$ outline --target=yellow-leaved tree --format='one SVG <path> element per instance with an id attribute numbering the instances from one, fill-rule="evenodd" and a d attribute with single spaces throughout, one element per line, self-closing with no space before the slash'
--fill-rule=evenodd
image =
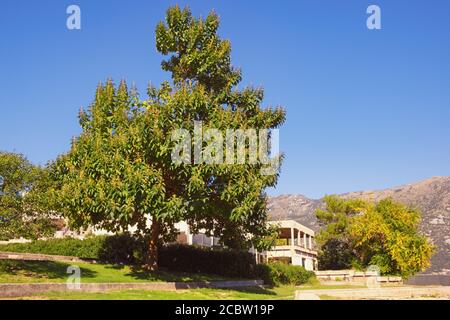
<path id="1" fill-rule="evenodd" d="M 336 269 L 350 267 L 363 269 L 369 266 L 377 266 L 382 274 L 395 274 L 407 277 L 424 270 L 430 266 L 430 261 L 434 248 L 429 239 L 420 233 L 418 228 L 422 217 L 418 210 L 396 202 L 389 198 L 373 203 L 359 199 L 343 199 L 336 196 L 326 196 L 325 201 L 327 206 L 325 210 L 318 210 L 316 214 L 319 220 L 324 226 L 317 238 L 322 247 L 320 254 L 320 260 L 322 267 Z"/>

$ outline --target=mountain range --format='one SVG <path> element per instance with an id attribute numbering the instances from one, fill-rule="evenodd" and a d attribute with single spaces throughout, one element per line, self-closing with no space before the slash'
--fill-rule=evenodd
<path id="1" fill-rule="evenodd" d="M 373 201 L 378 201 L 384 198 L 391 197 L 397 201 L 416 208 L 420 209 L 422 213 L 422 219 L 420 227 L 420 231 L 425 235 L 429 237 L 436 247 L 436 252 L 432 258 L 432 266 L 424 273 L 450 273 L 450 177 L 435 177 L 419 182 L 382 190 L 377 190 L 353 192 L 339 195 L 346 198 L 361 198 Z M 316 231 L 320 229 L 315 214 L 315 210 L 324 205 L 321 199 L 310 199 L 302 195 L 295 194 L 270 197 L 268 203 L 269 213 L 270 219 L 274 220 L 285 219 L 293 219 L 307 226 Z"/>

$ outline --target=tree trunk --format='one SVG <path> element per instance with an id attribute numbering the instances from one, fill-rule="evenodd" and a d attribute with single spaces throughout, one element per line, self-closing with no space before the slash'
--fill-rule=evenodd
<path id="1" fill-rule="evenodd" d="M 155 218 L 151 226 L 151 235 L 149 245 L 149 249 L 148 258 L 147 262 L 146 267 L 147 270 L 154 271 L 158 269 L 158 249 L 160 229 L 160 223 Z"/>

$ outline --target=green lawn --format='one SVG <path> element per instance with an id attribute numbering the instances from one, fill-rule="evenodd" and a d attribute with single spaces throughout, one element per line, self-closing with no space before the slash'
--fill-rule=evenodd
<path id="1" fill-rule="evenodd" d="M 54 292 L 19 298 L 23 299 L 78 300 L 218 300 L 254 300 L 283 299 L 285 300 L 294 298 L 294 292 L 296 288 L 292 286 L 283 286 L 269 289 L 255 287 L 249 288 L 227 289 L 195 289 L 171 291 L 149 290 L 133 290 L 111 291 L 99 293 L 72 292 L 68 293 L 60 292 Z"/>
<path id="2" fill-rule="evenodd" d="M 62 262 L 40 261 L 4 260 L 0 260 L 0 283 L 65 283 L 68 277 L 67 268 L 71 265 L 76 265 L 80 267 L 81 273 L 81 282 L 88 283 L 148 282 L 165 281 L 163 282 L 180 281 L 200 281 L 223 280 L 230 280 L 219 276 L 196 274 L 177 273 L 160 271 L 156 272 L 148 272 L 138 268 L 122 265 L 100 264 L 89 263 L 85 262 L 81 263 L 77 262 L 69 263 Z"/>
<path id="3" fill-rule="evenodd" d="M 270 288 L 260 288 L 256 287 L 231 289 L 197 289 L 170 291 L 150 290 L 133 290 L 111 291 L 99 293 L 73 292 L 66 293 L 62 292 L 52 292 L 26 297 L 20 299 L 80 300 L 214 300 L 218 299 L 225 300 L 292 300 L 294 297 L 295 290 L 320 289 L 354 288 L 354 286 L 337 286 L 305 285 L 300 287 L 290 286 L 282 286 Z M 332 298 L 327 296 L 320 297 L 326 300 Z"/>
<path id="4" fill-rule="evenodd" d="M 345 284 L 341 285 L 323 285 L 319 283 L 318 283 L 311 285 L 307 284 L 297 287 L 297 290 L 308 290 L 333 289 L 349 289 L 366 288 L 366 286 L 360 285 L 349 285 Z"/>
<path id="5" fill-rule="evenodd" d="M 78 265 L 81 270 L 81 282 L 87 283 L 128 282 L 171 281 L 197 281 L 230 280 L 222 277 L 209 275 L 177 273 L 160 271 L 156 272 L 146 272 L 141 269 L 129 266 L 105 264 L 98 264 L 85 262 L 81 263 L 71 263 L 43 261 L 0 260 L 0 283 L 65 283 L 68 277 L 67 268 L 71 265 Z M 111 291 L 99 293 L 75 292 L 51 292 L 20 298 L 24 299 L 64 299 L 125 300 L 129 299 L 142 300 L 178 300 L 191 299 L 195 300 L 216 299 L 246 300 L 283 299 L 293 299 L 295 290 L 320 289 L 342 289 L 347 287 L 356 288 L 352 286 L 339 285 L 335 286 L 324 286 L 316 283 L 297 287 L 293 286 L 284 286 L 269 288 L 260 288 L 256 287 L 232 289 L 195 289 L 171 291 L 153 290 L 131 290 Z"/>
<path id="6" fill-rule="evenodd" d="M 43 261 L 0 260 L 0 283 L 65 283 L 68 277 L 67 268 L 71 265 L 80 266 L 82 283 L 123 282 L 173 281 L 197 281 L 230 280 L 222 277 L 207 275 L 177 273 L 160 271 L 156 272 L 148 272 L 128 266 L 104 264 L 84 263 L 70 263 Z M 62 292 L 51 292 L 20 298 L 23 299 L 80 299 L 113 300 L 117 299 L 158 300 L 170 299 L 177 300 L 192 299 L 196 300 L 215 299 L 249 300 L 266 299 L 293 299 L 296 288 L 292 286 L 283 286 L 272 288 L 261 288 L 257 287 L 233 289 L 195 289 L 171 291 L 153 290 L 131 290 L 111 291 L 99 293 L 73 292 L 66 293 Z"/>

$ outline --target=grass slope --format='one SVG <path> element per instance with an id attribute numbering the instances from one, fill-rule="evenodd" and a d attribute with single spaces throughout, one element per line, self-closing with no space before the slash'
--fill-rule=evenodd
<path id="1" fill-rule="evenodd" d="M 138 268 L 120 265 L 85 263 L 70 263 L 43 261 L 0 260 L 0 283 L 65 283 L 68 277 L 67 268 L 71 265 L 80 266 L 82 283 L 91 283 L 171 281 L 197 281 L 230 280 L 222 277 L 207 275 L 166 272 L 162 271 L 156 272 L 148 272 Z M 111 291 L 98 293 L 76 292 L 49 292 L 21 298 L 19 299 L 45 299 L 68 300 L 206 300 L 222 299 L 227 300 L 242 300 L 293 299 L 295 290 L 310 289 L 322 289 L 345 288 L 345 285 L 333 286 L 323 286 L 319 284 L 296 286 L 282 286 L 270 288 L 261 288 L 257 287 L 229 289 L 197 289 L 170 291 L 154 290 L 131 290 Z"/>
<path id="2" fill-rule="evenodd" d="M 68 293 L 60 292 L 53 292 L 27 297 L 22 297 L 21 299 L 78 300 L 219 300 L 268 300 L 277 299 L 288 300 L 294 298 L 295 287 L 291 286 L 282 286 L 269 289 L 255 287 L 249 288 L 225 289 L 197 289 L 170 291 L 150 290 L 133 290 L 111 291 L 99 293 L 72 292 Z"/>
<path id="3" fill-rule="evenodd" d="M 85 263 L 71 263 L 44 261 L 1 260 L 0 261 L 0 283 L 65 283 L 68 276 L 67 269 L 71 264 L 80 267 L 81 273 L 81 283 L 109 283 L 132 282 L 155 282 L 160 281 L 165 282 L 182 281 L 180 282 L 195 281 L 229 280 L 223 277 L 211 275 L 166 272 L 162 271 L 154 272 L 148 272 L 136 267 L 120 265 Z"/>
<path id="4" fill-rule="evenodd" d="M 336 289 L 353 288 L 356 286 L 346 286 L 342 285 L 336 286 L 325 286 L 317 284 L 318 285 L 305 285 L 297 287 L 293 286 L 282 286 L 270 288 L 261 288 L 255 287 L 247 288 L 225 289 L 197 289 L 170 291 L 150 290 L 133 290 L 111 291 L 99 293 L 94 293 L 72 292 L 67 293 L 61 292 L 52 292 L 21 298 L 19 299 L 34 300 L 44 299 L 47 300 L 290 300 L 294 299 L 295 290 L 322 289 Z"/>

